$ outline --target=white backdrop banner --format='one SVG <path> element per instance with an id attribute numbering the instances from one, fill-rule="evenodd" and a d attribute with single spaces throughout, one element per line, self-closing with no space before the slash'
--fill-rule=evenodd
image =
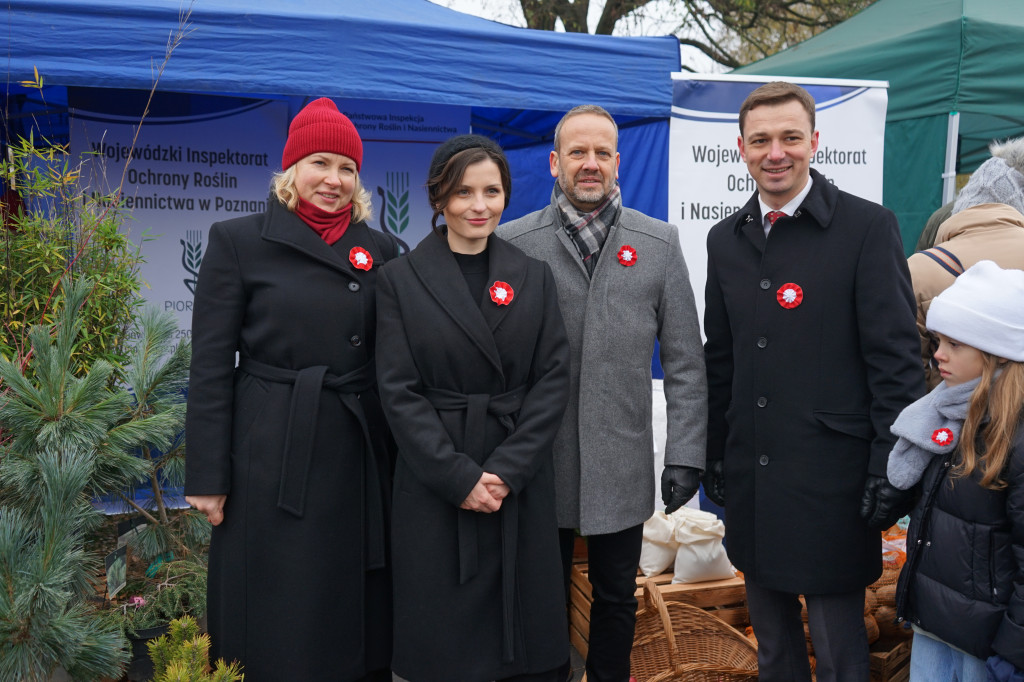
<path id="1" fill-rule="evenodd" d="M 97 111 L 71 105 L 71 158 L 89 158 L 82 173 L 92 194 L 107 195 L 123 181 L 121 206 L 132 216 L 126 227 L 133 239 L 142 244 L 144 295 L 148 303 L 176 313 L 179 321 L 178 338 L 190 338 L 193 295 L 210 225 L 215 222 L 265 210 L 272 174 L 279 170 L 289 119 L 289 102 L 278 100 L 256 100 L 225 111 L 184 116 L 164 115 L 155 107 L 139 130 L 138 117 Z M 431 214 L 423 187 L 430 158 L 438 142 L 469 130 L 469 108 L 394 102 L 336 100 L 340 110 L 350 117 L 364 141 L 364 155 L 360 178 L 374 200 L 372 226 L 392 233 L 410 248 L 428 233 Z M 125 165 L 137 129 L 138 135 L 129 165 Z"/>
<path id="2" fill-rule="evenodd" d="M 840 189 L 879 203 L 882 199 L 884 130 L 887 100 L 887 82 L 719 75 L 707 76 L 673 73 L 673 98 L 670 128 L 669 191 L 668 220 L 679 228 L 681 242 L 701 318 L 707 269 L 706 239 L 711 227 L 745 205 L 757 188 L 740 155 L 738 113 L 743 100 L 760 85 L 773 80 L 790 80 L 806 88 L 816 100 L 816 127 L 820 134 L 818 150 L 810 164 Z"/>

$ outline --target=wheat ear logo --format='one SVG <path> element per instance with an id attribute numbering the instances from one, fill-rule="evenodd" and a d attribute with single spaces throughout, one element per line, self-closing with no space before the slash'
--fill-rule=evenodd
<path id="1" fill-rule="evenodd" d="M 182 280 L 185 285 L 194 296 L 196 287 L 199 269 L 203 258 L 202 237 L 202 231 L 198 230 L 190 230 L 186 232 L 186 238 L 179 241 L 182 246 L 182 267 L 193 277 Z"/>
<path id="2" fill-rule="evenodd" d="M 382 198 L 381 219 L 381 227 L 383 231 L 396 237 L 400 245 L 402 253 L 408 253 L 409 248 L 406 242 L 398 236 L 408 228 L 410 218 L 409 209 L 409 172 L 387 172 L 386 177 L 387 189 L 377 186 L 377 193 Z"/>

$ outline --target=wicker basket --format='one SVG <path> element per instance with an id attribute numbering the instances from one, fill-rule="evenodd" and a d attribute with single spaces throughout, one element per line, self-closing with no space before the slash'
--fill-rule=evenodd
<path id="1" fill-rule="evenodd" d="M 757 679 L 757 660 L 756 647 L 738 631 L 704 610 L 681 602 L 665 602 L 653 580 L 644 582 L 644 604 L 637 614 L 636 627 L 631 659 L 631 672 L 638 682 L 739 682 Z"/>

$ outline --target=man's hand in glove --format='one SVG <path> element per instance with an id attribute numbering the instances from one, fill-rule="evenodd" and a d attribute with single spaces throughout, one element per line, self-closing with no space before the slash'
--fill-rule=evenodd
<path id="1" fill-rule="evenodd" d="M 681 465 L 666 465 L 663 471 L 661 479 L 662 499 L 666 506 L 665 513 L 670 514 L 677 510 L 689 500 L 696 492 L 700 484 L 701 474 L 700 469 Z"/>
<path id="2" fill-rule="evenodd" d="M 724 494 L 724 464 L 723 460 L 711 460 L 707 462 L 707 467 L 703 476 L 703 482 L 705 493 L 708 499 L 720 507 L 724 507 L 725 503 Z"/>
<path id="3" fill-rule="evenodd" d="M 884 530 L 889 528 L 898 520 L 910 512 L 914 505 L 915 497 L 913 490 L 902 490 L 895 487 L 884 477 L 876 476 L 868 474 L 861 504 L 860 514 L 871 530 Z"/>

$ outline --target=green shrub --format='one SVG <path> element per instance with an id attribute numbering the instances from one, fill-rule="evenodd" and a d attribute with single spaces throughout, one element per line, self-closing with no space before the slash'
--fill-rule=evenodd
<path id="1" fill-rule="evenodd" d="M 0 356 L 23 364 L 31 347 L 27 337 L 34 325 L 52 326 L 56 320 L 62 282 L 88 280 L 93 284 L 81 306 L 82 329 L 74 347 L 75 373 L 80 373 L 100 358 L 115 367 L 123 366 L 136 309 L 141 305 L 139 270 L 142 259 L 139 243 L 132 242 L 125 229 L 126 216 L 109 197 L 91 197 L 80 185 L 81 164 L 69 158 L 66 145 L 37 145 L 34 139 L 17 139 L 10 142 L 11 161 L 0 165 L 0 181 L 19 190 L 24 205 L 10 215 L 11 227 L 0 230 Z"/>
<path id="2" fill-rule="evenodd" d="M 226 665 L 223 659 L 219 659 L 211 671 L 209 661 L 210 639 L 208 635 L 199 633 L 199 628 L 194 618 L 187 616 L 170 622 L 168 633 L 147 644 L 154 667 L 154 675 L 153 682 L 237 682 L 244 679 L 240 666 L 236 661 Z"/>

